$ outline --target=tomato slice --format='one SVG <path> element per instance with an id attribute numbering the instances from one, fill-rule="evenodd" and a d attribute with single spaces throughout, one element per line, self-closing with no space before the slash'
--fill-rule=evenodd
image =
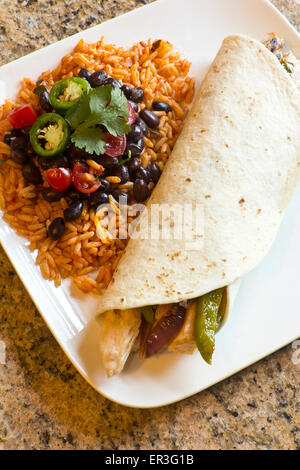
<path id="1" fill-rule="evenodd" d="M 14 109 L 8 113 L 7 118 L 11 125 L 15 128 L 24 128 L 22 127 L 33 125 L 36 120 L 37 120 L 37 116 L 34 110 L 30 104 L 26 104 L 18 107 Z"/>
<path id="2" fill-rule="evenodd" d="M 104 139 L 106 143 L 105 152 L 105 154 L 111 157 L 113 157 L 118 156 L 123 154 L 126 148 L 126 135 L 120 136 L 113 136 L 110 134 L 106 134 Z"/>
<path id="3" fill-rule="evenodd" d="M 72 181 L 72 173 L 70 169 L 66 168 L 52 168 L 45 171 L 44 175 L 48 183 L 53 190 L 58 192 L 63 191 L 69 187 L 71 185 Z"/>
<path id="4" fill-rule="evenodd" d="M 135 122 L 137 118 L 137 114 L 136 112 L 130 103 L 128 101 L 128 124 L 131 125 Z"/>
<path id="5" fill-rule="evenodd" d="M 93 174 L 89 173 L 89 168 L 87 164 L 81 162 L 77 162 L 74 166 L 73 171 L 73 182 L 77 190 L 81 192 L 86 194 L 95 192 L 101 185 L 101 181 L 96 178 Z"/>

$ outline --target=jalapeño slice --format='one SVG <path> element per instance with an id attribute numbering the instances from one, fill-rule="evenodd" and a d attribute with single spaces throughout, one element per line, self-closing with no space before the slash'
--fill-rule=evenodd
<path id="1" fill-rule="evenodd" d="M 37 154 L 43 157 L 48 158 L 54 157 L 56 155 L 62 153 L 65 149 L 69 140 L 70 132 L 67 122 L 59 115 L 55 113 L 45 113 L 38 118 L 30 130 L 30 140 L 32 147 Z"/>
<path id="2" fill-rule="evenodd" d="M 50 91 L 49 100 L 54 109 L 61 114 L 65 114 L 79 99 L 83 94 L 87 93 L 90 88 L 89 83 L 85 79 L 78 77 L 71 77 L 61 80 L 54 84 Z"/>

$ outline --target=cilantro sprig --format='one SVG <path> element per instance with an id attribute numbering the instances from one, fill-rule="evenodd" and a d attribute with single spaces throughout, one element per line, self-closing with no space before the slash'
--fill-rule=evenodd
<path id="1" fill-rule="evenodd" d="M 85 149 L 88 153 L 100 155 L 104 153 L 106 144 L 105 139 L 105 132 L 98 126 L 104 126 L 111 135 L 115 136 L 121 136 L 129 132 L 131 128 L 128 123 L 128 103 L 124 94 L 120 88 L 116 87 L 114 88 L 110 85 L 104 85 L 95 89 L 91 89 L 88 94 L 84 94 L 67 112 L 65 118 L 73 130 L 71 136 L 71 140 L 79 149 Z"/>

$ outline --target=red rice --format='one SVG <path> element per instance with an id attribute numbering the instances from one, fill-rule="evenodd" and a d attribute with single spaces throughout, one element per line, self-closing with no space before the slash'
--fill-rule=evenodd
<path id="1" fill-rule="evenodd" d="M 53 280 L 56 286 L 60 285 L 62 279 L 70 276 L 81 291 L 97 293 L 108 286 L 113 273 L 126 246 L 127 240 L 112 239 L 105 237 L 105 230 L 103 225 L 104 238 L 99 239 L 96 233 L 94 221 L 95 212 L 85 207 L 80 217 L 71 223 L 66 223 L 65 233 L 60 240 L 54 241 L 47 237 L 47 228 L 53 219 L 62 216 L 67 204 L 63 197 L 59 202 L 51 203 L 44 200 L 35 187 L 24 180 L 20 165 L 9 160 L 0 166 L 0 207 L 3 211 L 3 218 L 21 235 L 28 239 L 32 250 L 38 249 L 37 262 L 45 279 Z M 160 118 L 159 135 L 150 131 L 145 140 L 145 149 L 142 155 L 142 164 L 146 167 L 151 161 L 155 161 L 162 171 L 174 146 L 194 95 L 194 79 L 188 76 L 190 64 L 186 59 L 182 59 L 169 42 L 164 40 L 156 41 L 142 41 L 134 45 L 128 50 L 123 48 L 105 44 L 102 37 L 96 44 L 88 44 L 81 39 L 72 52 L 63 57 L 60 63 L 54 70 L 42 73 L 39 78 L 49 87 L 59 80 L 78 74 L 80 68 L 84 67 L 91 71 L 103 69 L 111 76 L 133 86 L 141 86 L 145 93 L 145 102 L 141 107 L 151 107 L 152 101 L 159 100 L 169 103 L 174 111 L 169 113 L 155 112 Z M 2 142 L 2 137 L 11 127 L 6 117 L 13 108 L 24 103 L 30 103 L 38 114 L 42 114 L 37 97 L 33 92 L 36 83 L 26 77 L 22 83 L 15 102 L 8 100 L 0 107 L 0 161 L 10 156 L 10 147 Z M 116 229 L 127 233 L 126 227 L 120 220 Z M 113 210 L 118 214 L 118 203 L 110 198 Z M 133 187 L 129 185 L 121 190 L 130 191 Z"/>

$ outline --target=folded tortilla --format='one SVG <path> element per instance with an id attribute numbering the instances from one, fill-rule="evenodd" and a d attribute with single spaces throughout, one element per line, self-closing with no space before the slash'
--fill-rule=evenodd
<path id="1" fill-rule="evenodd" d="M 160 179 L 147 205 L 148 210 L 153 204 L 189 204 L 201 206 L 203 221 L 203 246 L 194 250 L 187 246 L 185 240 L 147 239 L 131 239 L 109 286 L 99 300 L 98 314 L 113 309 L 131 309 L 137 307 L 177 302 L 198 297 L 217 288 L 230 284 L 250 271 L 263 259 L 275 238 L 285 210 L 298 185 L 300 177 L 300 95 L 295 84 L 276 58 L 262 43 L 242 35 L 234 35 L 225 39 L 201 86 L 178 140 Z M 143 225 L 144 213 L 140 219 Z"/>

